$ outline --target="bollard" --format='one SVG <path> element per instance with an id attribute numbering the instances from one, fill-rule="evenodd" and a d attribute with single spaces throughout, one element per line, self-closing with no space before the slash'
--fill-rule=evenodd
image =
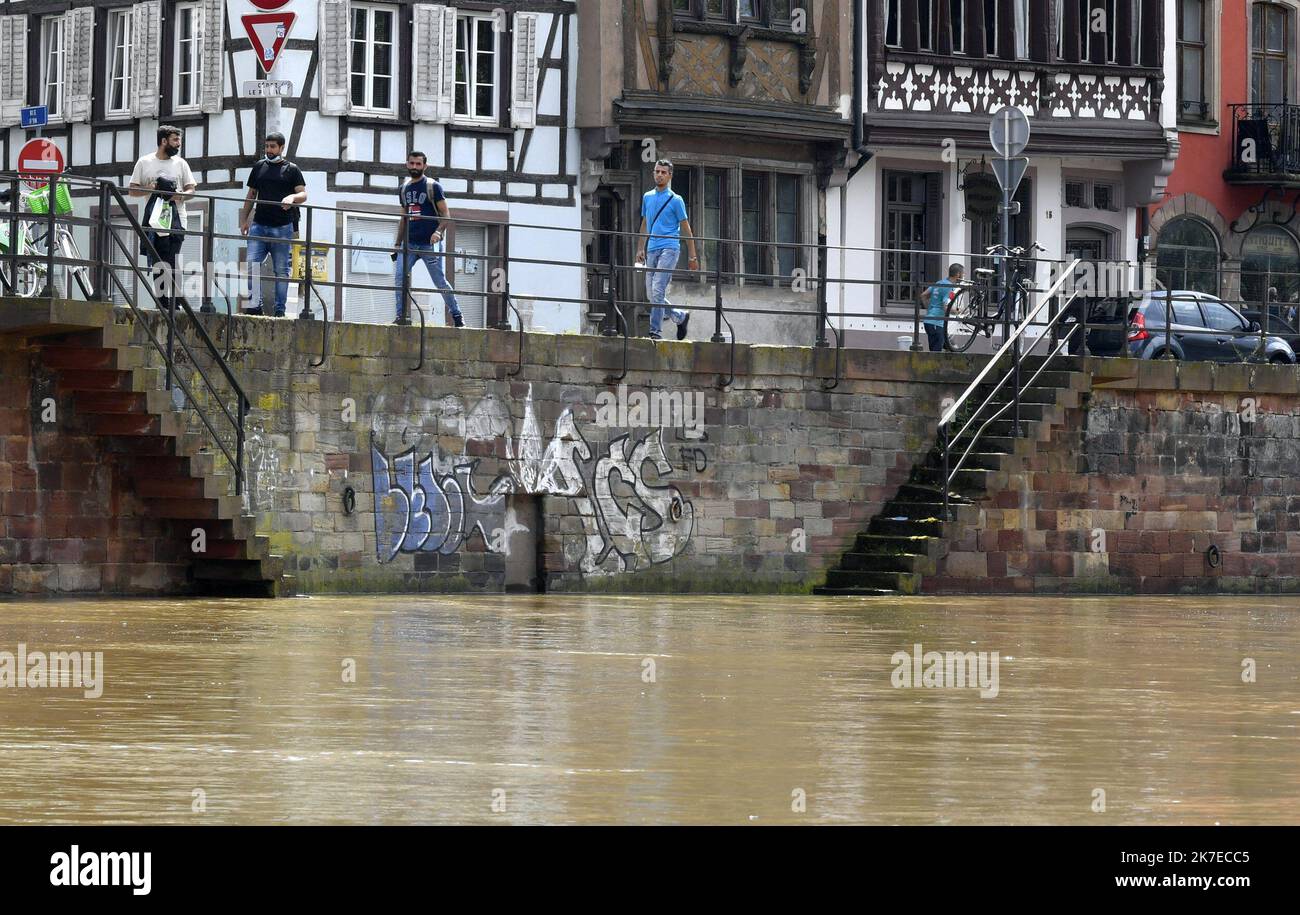
<path id="1" fill-rule="evenodd" d="M 312 225 L 313 207 L 308 204 L 305 222 L 305 238 L 302 242 L 304 279 L 302 288 L 303 300 L 302 310 L 299 315 L 300 320 L 314 320 L 314 314 L 311 303 L 311 296 L 313 291 L 312 248 Z"/>

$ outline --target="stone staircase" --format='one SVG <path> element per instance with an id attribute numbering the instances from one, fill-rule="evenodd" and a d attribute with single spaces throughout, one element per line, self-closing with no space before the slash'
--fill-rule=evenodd
<path id="1" fill-rule="evenodd" d="M 1077 407 L 1090 383 L 1079 357 L 1058 357 L 1022 395 L 1020 409 L 1022 435 L 1015 438 L 1010 408 L 999 419 L 992 421 L 955 477 L 949 493 L 950 521 L 943 520 L 943 457 L 938 442 L 913 469 L 910 477 L 857 537 L 851 549 L 842 555 L 838 565 L 828 570 L 825 584 L 814 589 L 814 595 L 892 595 L 921 593 L 923 577 L 941 572 L 949 541 L 980 522 L 981 502 L 989 491 L 1004 487 L 1009 474 L 1023 469 L 1040 442 L 1048 441 L 1051 427 L 1064 422 L 1066 410 Z M 972 395 L 954 426 L 955 430 L 987 396 L 992 384 Z M 1009 381 L 982 415 L 985 419 L 1011 398 Z M 1022 377 L 1026 379 L 1043 364 L 1041 359 L 1029 358 L 1022 364 Z M 968 432 L 955 449 L 953 463 L 971 440 Z"/>
<path id="2" fill-rule="evenodd" d="M 167 537 L 174 540 L 177 556 L 188 557 L 196 593 L 238 596 L 280 596 L 294 593 L 294 578 L 285 574 L 283 557 L 270 555 L 269 540 L 255 534 L 255 518 L 243 512 L 243 497 L 234 495 L 233 472 L 218 467 L 217 458 L 221 453 L 210 441 L 210 436 L 189 431 L 190 409 L 176 410 L 172 392 L 165 389 L 164 367 L 148 364 L 153 346 L 133 342 L 133 326 L 113 323 L 112 308 L 107 310 L 105 324 L 87 329 L 63 330 L 56 325 L 27 334 L 44 367 L 54 376 L 57 393 L 70 397 L 79 429 L 103 440 L 105 450 L 117 456 L 126 477 L 146 506 L 148 516 L 163 521 Z M 196 529 L 202 529 L 207 539 L 202 553 L 193 550 Z M 85 309 L 89 303 L 75 303 Z"/>

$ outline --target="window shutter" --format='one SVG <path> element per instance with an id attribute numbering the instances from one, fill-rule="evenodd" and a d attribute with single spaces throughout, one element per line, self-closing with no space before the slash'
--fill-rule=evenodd
<path id="1" fill-rule="evenodd" d="M 454 113 L 455 9 L 439 4 L 416 4 L 414 8 L 412 114 L 414 120 L 448 122 Z"/>
<path id="2" fill-rule="evenodd" d="M 132 112 L 135 117 L 157 117 L 160 110 L 160 79 L 161 21 L 162 13 L 160 0 L 144 0 L 133 5 L 131 54 L 132 58 Z"/>
<path id="3" fill-rule="evenodd" d="M 21 123 L 21 109 L 26 103 L 27 16 L 21 15 L 0 16 L 0 126 L 11 126 Z"/>
<path id="4" fill-rule="evenodd" d="M 441 85 L 442 91 L 438 99 L 439 119 L 449 123 L 455 115 L 455 71 L 457 20 L 455 7 L 446 7 L 442 20 L 442 52 L 440 60 L 442 70 Z"/>
<path id="5" fill-rule="evenodd" d="M 226 17 L 224 0 L 203 0 L 201 77 L 202 81 L 201 96 L 201 109 L 204 113 L 217 114 L 222 111 L 224 92 L 223 77 L 224 45 Z"/>
<path id="6" fill-rule="evenodd" d="M 90 118 L 93 79 L 92 75 L 93 55 L 94 7 L 87 6 L 67 11 L 63 17 L 66 46 L 65 86 L 65 120 L 69 123 L 87 122 Z"/>
<path id="7" fill-rule="evenodd" d="M 941 173 L 928 173 L 924 175 L 925 189 L 925 211 L 924 218 L 925 236 L 923 248 L 936 252 L 944 250 L 943 235 Z M 922 284 L 912 291 L 913 298 L 931 282 L 946 275 L 946 266 L 943 262 L 943 255 L 938 253 L 924 254 L 925 275 L 919 279 Z"/>
<path id="8" fill-rule="evenodd" d="M 536 39 L 538 15 L 530 13 L 516 13 L 513 20 L 514 36 L 511 122 L 515 128 L 535 128 L 537 121 L 537 60 Z"/>
<path id="9" fill-rule="evenodd" d="M 349 50 L 350 6 L 348 0 L 320 0 L 318 19 L 319 114 L 327 116 L 345 115 L 350 110 L 350 77 Z"/>

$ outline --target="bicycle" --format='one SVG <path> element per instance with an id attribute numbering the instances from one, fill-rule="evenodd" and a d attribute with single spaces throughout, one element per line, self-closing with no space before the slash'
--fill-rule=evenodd
<path id="1" fill-rule="evenodd" d="M 1000 295 L 995 287 L 996 270 L 991 268 L 975 268 L 976 282 L 964 282 L 945 306 L 944 346 L 949 352 L 963 352 L 969 349 L 980 332 L 990 339 L 994 328 L 1003 321 L 1007 297 Z M 1032 277 L 1024 266 L 1025 247 L 1006 248 L 1000 244 L 986 248 L 986 255 L 1004 254 L 1010 257 L 1012 264 L 1009 285 L 1014 290 L 1012 315 L 1023 313 L 1032 284 Z M 1029 253 L 1046 250 L 1035 242 L 1029 249 Z"/>
<path id="2" fill-rule="evenodd" d="M 17 242 L 11 240 L 14 211 L 0 211 L 0 288 L 18 297 L 27 298 L 39 295 L 47 288 L 47 240 L 43 221 L 38 219 L 17 219 Z M 48 215 L 50 203 L 49 184 L 22 194 L 18 211 L 35 216 Z M 71 233 L 65 225 L 55 224 L 56 255 L 67 260 L 84 261 Z M 71 274 L 86 300 L 94 298 L 93 286 L 90 281 L 88 267 L 83 263 L 77 266 L 61 265 L 64 272 L 63 290 L 67 290 L 67 276 Z M 60 184 L 55 195 L 56 216 L 72 213 L 72 204 L 66 185 Z M 0 208 L 12 203 L 12 190 L 0 188 Z M 8 274 L 15 243 L 18 260 L 15 277 Z M 60 285 L 56 281 L 54 291 L 56 296 L 61 294 Z"/>

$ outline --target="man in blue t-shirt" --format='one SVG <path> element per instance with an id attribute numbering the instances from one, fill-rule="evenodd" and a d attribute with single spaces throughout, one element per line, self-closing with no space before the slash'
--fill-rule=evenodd
<path id="1" fill-rule="evenodd" d="M 449 213 L 444 192 L 439 183 L 426 176 L 427 158 L 423 152 L 413 150 L 407 157 L 406 165 L 410 178 L 398 188 L 401 205 L 408 218 L 400 223 L 396 240 L 396 250 L 392 256 L 397 265 L 395 273 L 396 313 L 395 325 L 411 325 L 411 320 L 407 312 L 404 291 L 406 274 L 416 263 L 423 261 L 435 286 L 439 289 L 457 327 L 464 327 L 463 318 L 451 286 L 446 279 L 442 262 L 443 255 L 434 247 L 443 240 L 439 217 L 449 220 Z M 402 257 L 403 243 L 409 221 L 409 240 L 406 245 L 407 255 Z"/>
<path id="2" fill-rule="evenodd" d="M 964 267 L 958 263 L 952 263 L 948 269 L 947 279 L 938 281 L 921 293 L 922 302 L 929 301 L 924 321 L 930 351 L 935 352 L 944 350 L 945 324 L 944 319 L 947 303 L 961 286 L 964 278 Z"/>
<path id="3" fill-rule="evenodd" d="M 650 338 L 660 340 L 663 316 L 666 311 L 677 326 L 676 339 L 685 340 L 690 314 L 672 307 L 665 296 L 680 255 L 679 235 L 685 235 L 689 251 L 688 268 L 693 271 L 699 268 L 693 232 L 688 221 L 685 204 L 681 197 L 671 190 L 673 164 L 668 159 L 659 159 L 654 166 L 655 190 L 646 192 L 643 197 L 640 234 L 644 237 L 635 261 L 647 267 L 646 278 L 647 295 L 653 306 L 650 319 Z"/>

